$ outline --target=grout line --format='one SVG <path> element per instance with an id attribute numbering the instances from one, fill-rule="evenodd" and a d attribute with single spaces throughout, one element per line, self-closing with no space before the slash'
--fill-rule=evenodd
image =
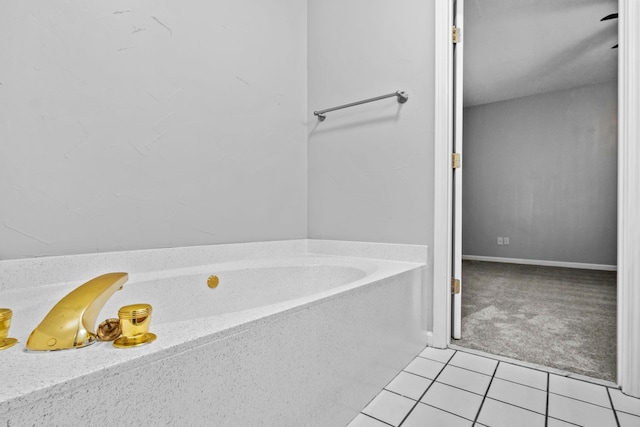
<path id="1" fill-rule="evenodd" d="M 415 408 L 420 402 L 420 401 L 428 391 L 433 385 L 435 383 L 435 379 L 434 379 L 424 392 L 422 394 L 420 397 L 415 403 L 398 425 L 398 427 L 402 426 L 404 422 L 413 411 Z M 447 366 L 445 365 L 436 377 L 437 378 L 444 369 Z"/>
<path id="2" fill-rule="evenodd" d="M 609 399 L 614 416 L 618 427 L 620 427 L 620 423 L 613 403 L 612 398 L 610 394 L 608 387 L 607 390 L 607 395 Z"/>
<path id="3" fill-rule="evenodd" d="M 464 347 L 454 344 L 450 344 L 448 348 L 460 351 L 466 353 L 509 364 L 538 371 L 549 374 L 555 375 L 605 387 L 615 388 L 620 389 L 619 385 L 609 381 L 574 373 L 556 368 L 545 366 L 508 357 L 489 353 L 485 351 Z"/>
<path id="4" fill-rule="evenodd" d="M 405 373 L 414 376 L 424 379 L 427 379 L 431 381 L 435 381 L 433 379 L 425 377 L 421 375 L 413 373 L 414 372 L 404 371 L 404 370 L 400 372 L 403 373 Z"/>
<path id="5" fill-rule="evenodd" d="M 386 425 L 392 426 L 393 427 L 393 425 L 381 420 L 370 415 L 362 412 L 359 413 L 375 420 L 380 422 Z"/>
<path id="6" fill-rule="evenodd" d="M 439 384 L 443 385 L 463 391 L 483 397 L 482 396 L 484 395 L 482 394 L 462 388 L 458 386 L 452 385 L 450 384 L 437 381 Z M 436 382 L 435 380 L 432 381 Z"/>
<path id="7" fill-rule="evenodd" d="M 453 349 L 449 349 L 452 350 L 453 350 L 453 352 L 446 362 L 443 362 L 440 360 L 431 359 L 431 358 L 425 356 L 421 356 L 419 353 L 416 357 L 418 357 L 429 360 L 434 361 L 439 363 L 443 363 L 445 365 L 449 364 L 449 363 L 458 351 L 459 350 Z M 425 349 L 428 348 L 430 347 L 425 347 Z"/>
<path id="8" fill-rule="evenodd" d="M 402 372 L 421 378 L 427 379 L 431 381 L 429 385 L 417 400 L 394 391 L 383 388 L 387 392 L 400 396 L 414 402 L 414 404 L 401 421 L 398 427 L 402 425 L 417 406 L 420 403 L 442 411 L 463 419 L 468 419 L 447 410 L 420 401 L 431 388 L 435 382 L 477 395 L 481 394 L 455 386 L 437 381 L 446 367 L 450 366 L 483 375 L 488 376 L 487 374 L 463 367 L 450 364 L 451 360 L 459 350 L 453 349 L 454 353 L 450 356 L 436 376 L 432 379 L 415 373 L 402 370 Z M 542 415 L 536 411 L 496 399 L 488 398 L 488 393 L 495 378 L 539 391 L 543 391 L 541 389 L 502 378 L 496 376 L 500 363 L 510 363 L 494 359 L 498 362 L 495 367 L 489 383 L 477 412 L 473 421 L 473 425 L 479 425 L 478 419 L 481 411 L 487 398 L 501 402 L 508 405 Z M 609 391 L 609 387 L 602 386 L 607 389 L 607 394 L 611 407 L 609 408 L 590 402 L 556 393 L 553 394 L 594 406 L 612 410 L 618 427 L 620 427 L 620 423 Z M 546 392 L 545 427 L 548 426 L 549 418 L 556 419 L 549 416 L 550 386 L 550 378 L 552 373 L 547 371 Z M 392 425 L 368 414 L 359 412 L 368 417 L 372 418 L 387 425 Z M 418 355 L 410 363 L 418 357 L 439 363 L 443 362 Z M 581 379 L 571 378 L 577 380 Z"/>
<path id="9" fill-rule="evenodd" d="M 418 356 L 416 356 L 402 368 L 400 372 L 393 377 L 383 388 L 384 389 L 392 382 L 396 379 L 399 374 L 403 372 L 423 378 L 428 379 L 433 381 L 431 378 L 425 377 L 421 375 L 410 372 L 405 370 Z M 443 362 L 438 362 L 441 363 Z"/>
<path id="10" fill-rule="evenodd" d="M 384 388 L 374 396 L 373 397 L 363 408 L 363 409 L 367 407 L 382 391 L 386 391 L 409 399 L 412 400 L 410 397 L 401 395 L 390 390 L 386 388 L 399 374 L 401 372 L 412 373 L 404 371 L 404 368 L 398 373 L 383 387 Z M 367 414 L 361 411 L 359 413 L 367 416 L 389 425 L 391 425 L 385 422 Z M 413 360 L 413 358 L 405 367 L 409 365 Z M 417 375 L 415 375 L 423 378 L 427 378 Z"/>
<path id="11" fill-rule="evenodd" d="M 464 420 L 470 421 L 473 422 L 473 420 L 471 420 L 460 415 L 449 411 L 445 409 L 429 404 L 422 402 L 419 403 L 423 404 L 423 405 L 431 407 L 440 411 L 448 413 Z"/>
<path id="12" fill-rule="evenodd" d="M 423 360 L 424 360 L 436 363 L 443 365 L 443 367 L 447 365 L 447 363 L 434 360 L 418 356 L 412 360 L 413 361 L 409 363 L 411 363 L 418 359 Z M 408 372 L 410 373 L 412 372 L 406 371 L 404 372 Z M 416 374 L 414 375 L 418 375 L 420 374 Z"/>
<path id="13" fill-rule="evenodd" d="M 549 409 L 549 396 L 550 380 L 550 376 L 548 372 L 547 374 L 547 379 L 546 396 L 546 400 L 545 419 L 545 427 L 548 427 Z"/>
<path id="14" fill-rule="evenodd" d="M 391 390 L 385 388 L 381 391 L 386 391 L 389 393 L 395 394 L 396 395 L 410 400 L 415 402 L 416 400 L 413 398 Z"/>
<path id="15" fill-rule="evenodd" d="M 630 415 L 636 418 L 640 418 L 640 415 L 634 413 L 619 409 L 617 410 L 614 409 L 614 410 L 616 413 L 619 412 L 623 413 L 627 415 Z"/>
<path id="16" fill-rule="evenodd" d="M 401 426 L 417 405 L 419 402 L 424 404 L 465 419 L 459 415 L 420 401 L 435 382 L 454 388 L 484 397 L 473 422 L 473 426 L 478 423 L 477 419 L 486 400 L 494 378 L 540 391 L 544 391 L 538 388 L 501 378 L 495 376 L 499 367 L 500 363 L 510 363 L 484 356 L 480 356 L 491 360 L 495 360 L 499 363 L 497 363 L 488 386 L 484 395 L 459 387 L 437 381 L 444 369 L 449 366 L 482 375 L 490 376 L 484 373 L 464 367 L 454 365 L 450 363 L 453 358 L 458 351 L 466 352 L 464 350 L 453 349 L 454 353 L 449 358 L 437 375 L 432 379 L 419 374 L 402 370 L 403 372 L 432 381 L 417 401 L 410 397 L 385 389 L 387 391 L 406 398 L 417 403 L 411 408 L 398 426 Z M 618 427 L 621 427 L 607 386 L 605 386 L 576 378 L 569 378 L 603 387 L 607 389 L 607 393 L 612 408 L 609 408 L 573 397 L 555 393 L 553 394 L 594 406 L 613 410 Z M 553 373 L 548 371 L 542 371 L 547 375 L 545 419 L 545 427 L 548 425 L 548 419 L 553 417 L 549 417 L 550 383 L 550 378 Z M 536 411 L 496 399 L 490 398 L 499 402 L 538 414 L 544 415 Z M 439 363 L 443 362 L 418 355 L 417 357 Z"/>
<path id="17" fill-rule="evenodd" d="M 497 402 L 500 402 L 510 406 L 513 407 L 517 408 L 540 415 L 545 416 L 545 414 L 543 414 L 532 409 L 521 406 L 505 401 L 499 399 L 495 397 L 487 397 L 487 398 Z"/>
<path id="18" fill-rule="evenodd" d="M 465 370 L 471 372 L 472 372 L 489 377 L 491 377 L 494 375 L 487 374 L 468 368 L 450 364 L 447 364 L 447 366 L 451 366 L 456 368 Z M 495 371 L 494 369 L 494 373 L 495 375 Z"/>
<path id="19" fill-rule="evenodd" d="M 398 427 L 402 426 L 404 422 L 413 411 L 420 402 L 420 401 L 437 380 L 437 379 L 444 370 L 448 365 L 448 364 L 452 358 L 457 352 L 458 351 L 454 351 L 454 352 L 435 377 L 427 388 L 422 394 L 415 404 L 408 412 L 398 425 Z"/>
<path id="20" fill-rule="evenodd" d="M 619 388 L 616 384 L 610 382 L 610 381 L 587 377 L 580 374 L 569 373 L 563 374 L 550 371 L 546 371 L 551 375 L 555 375 L 561 377 L 578 381 L 585 383 L 594 385 L 602 387 L 606 387 Z"/>
<path id="21" fill-rule="evenodd" d="M 478 418 L 483 406 L 485 401 L 487 397 L 488 392 L 491 386 L 496 373 L 499 366 L 501 362 L 499 361 L 496 365 L 492 376 L 488 386 L 486 390 L 480 406 L 473 421 L 474 426 L 478 421 Z"/>
<path id="22" fill-rule="evenodd" d="M 559 396 L 576 401 L 584 403 L 589 405 L 598 407 L 606 409 L 612 409 L 612 407 L 608 407 L 598 404 L 580 399 L 562 394 L 551 392 L 549 392 L 549 394 L 553 394 Z M 607 393 L 608 395 L 608 391 L 607 389 Z"/>
<path id="23" fill-rule="evenodd" d="M 408 399 L 415 402 L 413 406 L 401 421 L 399 427 L 403 424 L 419 403 L 423 404 L 461 418 L 468 419 L 459 415 L 441 408 L 422 402 L 421 400 L 431 388 L 435 382 L 477 395 L 481 394 L 455 386 L 437 381 L 444 369 L 449 366 L 487 376 L 485 373 L 464 367 L 449 364 L 458 351 L 464 352 L 464 349 L 460 350 L 453 348 L 454 352 L 444 364 L 442 368 L 433 379 L 417 374 L 403 370 L 402 372 L 422 378 L 429 379 L 431 383 L 422 394 L 417 401 L 412 398 L 390 390 L 384 389 L 389 392 Z M 486 400 L 494 378 L 513 383 L 522 386 L 528 387 L 535 390 L 542 391 L 541 389 L 506 379 L 495 376 L 499 367 L 500 363 L 510 363 L 484 356 L 478 356 L 497 361 L 497 363 L 488 386 L 485 392 L 480 406 L 473 421 L 473 425 L 477 425 L 479 416 Z M 554 393 L 553 394 L 594 406 L 612 410 L 618 427 L 620 427 L 620 423 L 609 391 L 609 387 L 599 384 L 595 384 L 606 388 L 611 407 L 609 408 L 570 396 Z M 550 378 L 552 374 L 559 375 L 548 371 L 543 371 L 547 376 L 546 392 L 545 423 L 545 427 L 548 426 L 549 418 L 556 419 L 549 416 L 550 386 Z M 542 415 L 536 411 L 496 399 L 490 398 L 490 399 L 531 412 Z M 443 362 L 418 355 L 415 358 L 419 357 L 439 363 Z M 573 378 L 569 378 L 592 384 L 595 383 L 577 378 Z M 363 414 L 379 421 L 384 422 L 367 414 Z"/>
<path id="24" fill-rule="evenodd" d="M 424 356 L 419 355 L 415 357 L 417 358 L 418 356 L 419 358 L 428 360 L 440 363 L 444 363 L 446 364 L 449 362 L 443 362 L 440 360 L 433 359 L 425 356 Z M 449 360 L 451 359 L 450 357 Z"/>
<path id="25" fill-rule="evenodd" d="M 553 417 L 549 417 L 549 418 L 557 420 L 567 424 L 574 425 L 574 426 L 583 427 L 578 424 L 576 424 L 572 422 Z"/>
<path id="26" fill-rule="evenodd" d="M 543 389 L 519 382 L 512 380 L 496 376 L 495 378 L 500 380 L 503 381 L 522 386 L 535 390 L 542 392 L 548 392 L 548 387 L 547 389 Z"/>
<path id="27" fill-rule="evenodd" d="M 385 391 L 410 400 L 418 403 L 420 398 L 422 398 L 426 392 L 432 385 L 435 381 L 435 379 L 432 379 L 410 372 L 403 370 L 416 359 L 415 358 L 420 357 L 419 355 L 413 358 L 405 367 L 387 383 L 379 393 L 377 393 L 365 407 L 369 404 L 383 391 Z M 401 372 L 403 372 L 422 378 L 430 380 L 431 382 L 425 391 L 420 397 L 417 401 L 412 398 L 393 391 L 386 388 L 390 383 L 394 381 Z M 392 424 L 387 423 L 372 416 L 361 411 L 359 413 L 388 425 Z M 401 424 L 412 411 L 416 407 L 415 403 L 408 412 L 403 419 L 400 424 Z M 445 364 L 442 369 L 447 365 Z M 436 377 L 440 374 L 438 373 Z"/>
<path id="28" fill-rule="evenodd" d="M 431 380 L 433 382 L 435 382 L 435 379 L 430 378 L 422 375 L 407 371 L 401 371 L 403 372 L 417 376 L 421 378 Z M 442 367 L 443 370 L 445 366 L 446 368 L 446 365 Z M 436 376 L 437 378 L 437 375 Z"/>

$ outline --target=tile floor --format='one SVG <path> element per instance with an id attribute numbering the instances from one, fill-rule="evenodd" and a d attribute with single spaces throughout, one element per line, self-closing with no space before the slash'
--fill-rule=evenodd
<path id="1" fill-rule="evenodd" d="M 552 427 L 568 426 L 625 427 L 640 426 L 640 400 L 626 396 L 617 389 L 499 361 L 458 350 L 427 348 L 406 366 L 357 416 L 347 427 L 381 427 L 476 426 L 499 427 L 529 426 Z"/>

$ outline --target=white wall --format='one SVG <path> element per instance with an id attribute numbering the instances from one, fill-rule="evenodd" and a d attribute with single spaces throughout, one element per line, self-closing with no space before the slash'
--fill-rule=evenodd
<path id="1" fill-rule="evenodd" d="M 307 237 L 306 132 L 306 0 L 151 1 L 78 1 L 55 2 L 32 0 L 5 3 L 0 20 L 0 259 L 88 252 Z"/>
<path id="2" fill-rule="evenodd" d="M 463 254 L 473 255 L 595 264 L 616 265 L 617 207 L 617 85 L 616 81 L 466 108 L 464 114 Z M 497 236 L 509 236 L 510 246 L 497 246 Z"/>
<path id="3" fill-rule="evenodd" d="M 309 148 L 308 158 L 309 190 L 309 238 L 420 244 L 432 245 L 433 201 L 434 41 L 433 22 L 434 16 L 433 3 L 417 0 L 406 0 L 399 2 L 380 0 L 327 0 L 308 3 L 308 92 Z M 393 98 L 328 114 L 325 122 L 319 122 L 313 115 L 313 111 L 384 94 L 403 89 L 409 93 L 408 103 L 400 105 Z"/>

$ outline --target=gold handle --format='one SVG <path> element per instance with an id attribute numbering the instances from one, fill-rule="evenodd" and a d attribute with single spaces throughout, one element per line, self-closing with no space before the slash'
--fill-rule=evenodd
<path id="1" fill-rule="evenodd" d="M 148 331 L 151 320 L 152 307 L 148 304 L 131 304 L 123 307 L 119 309 L 118 314 L 122 336 L 114 341 L 113 345 L 118 348 L 124 348 L 138 346 L 155 340 L 156 336 Z"/>
<path id="2" fill-rule="evenodd" d="M 8 334 L 11 323 L 12 315 L 12 310 L 5 308 L 0 308 L 0 351 L 11 347 L 17 343 L 17 339 L 13 338 L 8 338 Z"/>

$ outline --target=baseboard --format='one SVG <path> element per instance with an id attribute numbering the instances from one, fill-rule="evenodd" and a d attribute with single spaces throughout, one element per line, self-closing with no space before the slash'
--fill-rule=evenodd
<path id="1" fill-rule="evenodd" d="M 461 259 L 466 260 L 477 261 L 494 262 L 520 264 L 546 266 L 570 268 L 609 271 L 617 271 L 617 265 L 594 264 L 569 262 L 543 260 L 521 259 L 513 258 L 495 257 L 471 255 L 463 255 Z"/>

